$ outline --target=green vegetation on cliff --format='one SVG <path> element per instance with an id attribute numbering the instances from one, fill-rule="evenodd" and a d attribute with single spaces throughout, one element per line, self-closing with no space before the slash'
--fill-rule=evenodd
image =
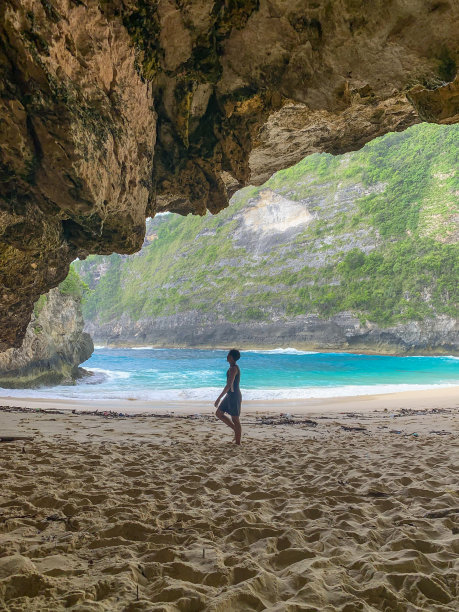
<path id="1" fill-rule="evenodd" d="M 79 300 L 82 301 L 85 294 L 88 292 L 89 288 L 77 272 L 75 267 L 71 266 L 67 277 L 58 285 L 59 292 L 63 295 L 70 295 Z M 45 294 L 40 296 L 34 305 L 34 313 L 36 317 L 38 317 L 47 303 L 48 295 Z"/>
<path id="2" fill-rule="evenodd" d="M 76 271 L 74 267 L 71 267 L 67 276 L 60 284 L 58 288 L 62 295 L 70 295 L 81 300 L 86 292 L 89 288 Z"/>
<path id="3" fill-rule="evenodd" d="M 361 319 L 384 325 L 446 314 L 456 317 L 458 312 L 459 255 L 457 222 L 459 213 L 459 126 L 420 125 L 403 132 L 382 137 L 365 146 L 361 151 L 343 156 L 312 155 L 293 167 L 275 174 L 262 188 L 248 187 L 233 197 L 230 207 L 215 216 L 198 217 L 160 216 L 148 222 L 146 242 L 141 252 L 133 256 L 93 256 L 74 265 L 92 290 L 84 305 L 84 314 L 87 320 L 105 323 L 118 320 L 122 315 L 134 321 L 197 310 L 235 322 L 268 319 L 274 316 L 287 319 L 300 314 L 317 313 L 325 317 L 344 311 L 351 311 Z"/>

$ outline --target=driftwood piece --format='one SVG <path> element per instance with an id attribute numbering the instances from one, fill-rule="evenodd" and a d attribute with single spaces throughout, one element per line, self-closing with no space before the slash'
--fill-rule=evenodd
<path id="1" fill-rule="evenodd" d="M 33 437 L 29 436 L 24 436 L 18 435 L 10 436 L 0 435 L 0 442 L 10 442 L 19 440 L 20 441 L 28 441 L 33 440 Z"/>

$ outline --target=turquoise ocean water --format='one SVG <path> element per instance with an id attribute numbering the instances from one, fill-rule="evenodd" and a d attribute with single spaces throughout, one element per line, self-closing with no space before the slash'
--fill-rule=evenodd
<path id="1" fill-rule="evenodd" d="M 292 349 L 276 349 L 269 351 L 244 351 L 239 362 L 242 371 L 241 386 L 244 399 L 263 399 L 333 397 L 423 389 L 459 385 L 459 357 L 404 357 L 305 352 Z M 182 400 L 214 400 L 224 385 L 227 367 L 226 351 L 185 349 L 154 349 L 147 347 L 131 349 L 111 349 L 100 347 L 82 366 L 95 374 L 72 386 L 61 386 L 31 390 L 3 390 L 0 394 L 6 396 L 48 397 L 89 400 L 94 399 Z"/>

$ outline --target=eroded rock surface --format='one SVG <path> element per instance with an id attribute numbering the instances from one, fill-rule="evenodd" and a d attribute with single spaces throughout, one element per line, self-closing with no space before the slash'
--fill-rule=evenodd
<path id="1" fill-rule="evenodd" d="M 125 315 L 115 324 L 108 323 L 99 325 L 89 322 L 86 327 L 99 343 L 115 346 L 149 345 L 152 341 L 156 347 L 175 347 L 226 348 L 229 337 L 234 344 L 245 349 L 256 348 L 272 349 L 294 345 L 298 349 L 317 351 L 374 352 L 380 354 L 457 354 L 459 350 L 459 327 L 457 319 L 447 316 L 393 325 L 383 328 L 377 324 L 363 323 L 349 311 L 324 319 L 314 314 L 294 316 L 287 320 L 274 316 L 266 321 L 229 323 L 225 318 L 197 311 L 190 311 L 179 315 L 161 316 L 154 319 L 133 321 Z"/>
<path id="2" fill-rule="evenodd" d="M 0 319 L 1 339 L 0 348 L 20 345 L 34 303 L 40 294 L 65 279 L 70 261 L 89 252 L 135 251 L 143 238 L 146 209 L 151 192 L 151 177 L 155 136 L 155 117 L 147 84 L 142 81 L 134 66 L 135 53 L 128 34 L 120 21 L 107 22 L 96 3 L 24 1 L 3 2 L 0 9 L 1 132 L 0 185 L 0 265 L 2 305 Z"/>
<path id="3" fill-rule="evenodd" d="M 422 119 L 446 123 L 458 121 L 457 83 L 455 79 L 459 51 L 458 2 L 423 0 L 362 2 L 358 0 L 318 1 L 250 0 L 224 3 L 202 0 L 2 0 L 0 16 L 0 348 L 20 345 L 36 298 L 65 277 L 71 260 L 89 253 L 134 252 L 142 246 L 145 216 L 164 210 L 200 214 L 225 208 L 230 194 L 249 181 L 260 184 L 274 171 L 293 164 L 313 151 L 342 152 L 360 147 L 369 140 L 388 131 L 401 130 Z"/>
<path id="4" fill-rule="evenodd" d="M 12 348 L 0 353 L 0 387 L 13 388 L 27 388 L 52 384 L 71 384 L 81 373 L 79 364 L 89 359 L 94 349 L 92 339 L 88 333 L 83 332 L 84 323 L 81 311 L 80 299 L 71 295 L 62 294 L 58 288 L 54 288 L 47 295 L 42 297 L 33 314 L 20 348 Z"/>

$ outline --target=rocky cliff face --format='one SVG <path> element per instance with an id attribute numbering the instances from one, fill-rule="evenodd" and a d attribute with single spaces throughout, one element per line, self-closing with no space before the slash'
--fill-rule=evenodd
<path id="1" fill-rule="evenodd" d="M 382 327 L 374 323 L 362 322 L 349 311 L 325 318 L 315 314 L 301 315 L 286 318 L 281 310 L 273 313 L 269 321 L 229 322 L 226 317 L 211 315 L 197 311 L 134 321 L 128 316 L 122 316 L 117 322 L 103 323 L 88 322 L 86 328 L 98 343 L 116 346 L 137 346 L 221 348 L 227 349 L 229 345 L 244 348 L 261 348 L 268 349 L 294 347 L 298 349 L 353 352 L 372 352 L 380 354 L 459 354 L 459 321 L 455 318 L 444 315 L 434 318 Z"/>
<path id="2" fill-rule="evenodd" d="M 90 357 L 94 349 L 91 337 L 82 330 L 84 325 L 81 309 L 80 298 L 62 294 L 57 287 L 39 300 L 26 331 L 26 335 L 20 348 L 12 348 L 0 354 L 0 387 L 11 388 L 27 388 L 53 384 L 71 384 L 82 374 L 78 365 Z"/>
<path id="3" fill-rule="evenodd" d="M 361 151 L 340 156 L 312 155 L 290 169 L 277 173 L 262 187 L 245 188 L 233 197 L 230 207 L 218 214 L 199 218 L 164 215 L 148 222 L 144 248 L 134 256 L 89 257 L 75 266 L 93 290 L 83 306 L 88 329 L 98 343 L 167 346 L 193 346 L 292 347 L 314 349 L 414 353 L 459 353 L 458 303 L 459 238 L 459 127 L 423 125 L 411 127 L 402 134 L 391 134 L 367 144 Z"/>
<path id="4" fill-rule="evenodd" d="M 366 141 L 389 131 L 400 131 L 422 119 L 446 123 L 458 122 L 459 79 L 455 79 L 459 51 L 458 2 L 425 0 L 361 1 L 248 0 L 244 2 L 196 0 L 2 0 L 0 16 L 0 348 L 20 345 L 36 298 L 65 277 L 71 260 L 92 253 L 132 253 L 142 246 L 145 216 L 166 210 L 203 214 L 224 209 L 232 192 L 249 182 L 260 185 L 273 171 L 290 166 L 309 153 L 319 151 L 338 153 L 361 147 Z"/>

